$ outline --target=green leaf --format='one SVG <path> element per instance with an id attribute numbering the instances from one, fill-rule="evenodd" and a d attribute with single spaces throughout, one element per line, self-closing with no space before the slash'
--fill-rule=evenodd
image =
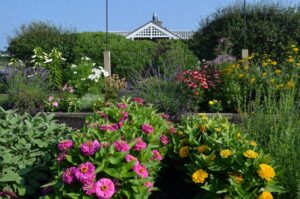
<path id="1" fill-rule="evenodd" d="M 126 153 L 117 153 L 113 154 L 110 158 L 109 156 L 109 162 L 114 165 L 119 164 L 122 160 L 123 162 L 126 155 Z"/>
<path id="2" fill-rule="evenodd" d="M 107 168 L 103 170 L 106 174 L 110 176 L 118 179 L 122 179 L 122 177 L 118 171 L 114 168 Z"/>
<path id="3" fill-rule="evenodd" d="M 7 173 L 3 175 L 0 179 L 0 182 L 15 182 L 19 181 L 21 177 L 20 178 L 19 174 L 11 171 L 8 171 Z"/>

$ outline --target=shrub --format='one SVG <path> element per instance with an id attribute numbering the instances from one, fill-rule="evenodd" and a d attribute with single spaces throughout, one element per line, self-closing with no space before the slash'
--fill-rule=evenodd
<path id="1" fill-rule="evenodd" d="M 278 177 L 278 171 L 274 166 L 274 162 L 269 156 L 264 155 L 263 151 L 254 140 L 250 140 L 248 136 L 244 134 L 235 126 L 231 124 L 225 119 L 221 117 L 210 119 L 204 114 L 197 116 L 192 116 L 185 118 L 178 129 L 178 135 L 175 144 L 175 150 L 178 156 L 184 160 L 184 171 L 187 175 L 187 182 L 194 184 L 196 198 L 204 197 L 205 198 L 256 198 L 264 194 L 270 195 L 273 192 L 284 192 L 283 187 L 279 186 L 277 181 Z"/>
<path id="2" fill-rule="evenodd" d="M 127 83 L 125 79 L 126 78 L 122 78 L 122 79 L 116 74 L 111 74 L 113 75 L 106 78 L 105 77 L 104 92 L 104 96 L 106 101 L 111 100 L 116 100 L 121 90 L 126 88 L 127 87 Z"/>
<path id="3" fill-rule="evenodd" d="M 61 138 L 66 136 L 69 130 L 65 125 L 58 125 L 53 120 L 53 115 L 38 114 L 33 117 L 28 114 L 20 115 L 17 114 L 12 111 L 5 111 L 0 107 L 0 163 L 0 190 L 3 191 L 13 192 L 20 196 L 26 195 L 31 198 L 37 198 L 37 196 L 41 194 L 41 185 L 47 182 L 47 180 L 51 177 L 49 169 L 50 163 L 53 156 L 52 150 Z"/>
<path id="4" fill-rule="evenodd" d="M 88 117 L 86 122 L 88 126 L 81 132 L 73 133 L 71 139 L 60 142 L 58 146 L 60 159 L 54 166 L 54 172 L 57 172 L 54 181 L 48 185 L 53 185 L 55 197 L 71 197 L 75 198 L 90 197 L 95 195 L 99 198 L 147 198 L 154 189 L 154 184 L 157 173 L 161 166 L 159 161 L 163 158 L 167 151 L 170 124 L 159 115 L 150 107 L 144 107 L 142 99 L 134 99 L 134 103 L 123 102 L 116 105 L 105 107 L 99 112 Z M 102 195 L 106 193 L 106 197 Z"/>
<path id="5" fill-rule="evenodd" d="M 299 43 L 300 25 L 300 19 L 299 9 L 296 7 L 288 7 L 282 4 L 276 3 L 270 3 L 270 0 L 258 3 L 248 4 L 246 8 L 247 27 L 246 31 L 247 37 L 246 47 L 252 52 L 260 54 L 267 53 L 273 55 L 273 57 L 282 57 L 281 53 L 292 43 Z M 228 38 L 232 43 L 232 52 L 235 57 L 241 57 L 241 51 L 244 47 L 244 38 L 243 29 L 244 25 L 243 20 L 243 6 L 240 2 L 236 4 L 219 9 L 210 16 L 201 21 L 199 28 L 194 35 L 190 42 L 190 47 L 199 59 L 213 59 L 218 55 L 215 50 L 218 44 L 218 40 L 222 38 Z"/>
<path id="6" fill-rule="evenodd" d="M 39 47 L 43 49 L 44 51 L 49 52 L 55 48 L 59 49 L 65 57 L 69 62 L 73 62 L 75 57 L 73 53 L 73 49 L 75 44 L 76 39 L 76 35 L 71 31 L 48 23 L 42 22 L 33 22 L 26 25 L 22 25 L 17 31 L 16 29 L 15 35 L 9 39 L 8 52 L 15 57 L 27 62 L 31 60 L 32 53 L 35 48 Z"/>
<path id="7" fill-rule="evenodd" d="M 280 198 L 291 198 L 289 199 L 299 198 L 300 194 L 300 179 L 299 170 L 300 168 L 299 163 L 300 151 L 298 150 L 300 141 L 300 137 L 299 133 L 300 129 L 300 118 L 299 114 L 300 110 L 299 103 L 299 97 L 296 97 L 298 91 L 296 90 L 285 93 L 281 93 L 279 99 L 278 96 L 270 96 L 267 98 L 262 98 L 258 97 L 254 102 L 247 105 L 247 114 L 245 114 L 245 118 L 241 126 L 248 134 L 258 141 L 259 146 L 272 155 L 273 159 L 284 168 L 280 179 L 289 192 Z"/>

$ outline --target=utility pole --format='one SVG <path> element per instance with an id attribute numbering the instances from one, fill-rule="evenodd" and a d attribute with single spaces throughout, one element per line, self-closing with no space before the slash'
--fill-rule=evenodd
<path id="1" fill-rule="evenodd" d="M 109 75 L 111 75 L 111 55 L 109 50 L 108 49 L 108 0 L 106 0 L 106 39 L 105 50 L 103 54 L 104 58 L 104 68 L 107 72 L 108 70 Z"/>
<path id="2" fill-rule="evenodd" d="M 244 42 L 242 52 L 242 59 L 248 57 L 249 55 L 249 50 L 247 48 L 247 31 L 246 33 L 247 26 L 246 21 L 247 23 L 246 16 L 246 0 L 244 0 L 243 3 L 243 20 L 244 24 L 243 22 L 244 26 L 243 28 Z"/>

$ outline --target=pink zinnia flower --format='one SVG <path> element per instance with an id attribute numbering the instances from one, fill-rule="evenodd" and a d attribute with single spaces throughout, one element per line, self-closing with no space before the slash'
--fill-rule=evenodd
<path id="1" fill-rule="evenodd" d="M 108 120 L 108 115 L 103 112 L 97 112 L 97 115 L 98 113 L 100 117 L 106 120 Z"/>
<path id="2" fill-rule="evenodd" d="M 139 151 L 146 148 L 147 146 L 147 144 L 141 139 L 143 138 L 138 138 L 138 139 L 136 143 L 133 148 L 135 151 Z"/>
<path id="3" fill-rule="evenodd" d="M 147 187 L 148 187 L 148 192 L 151 192 L 153 188 L 154 183 L 150 181 L 147 182 L 143 185 Z"/>
<path id="4" fill-rule="evenodd" d="M 83 185 L 83 190 L 84 190 L 86 195 L 90 195 L 89 196 L 94 194 L 96 190 L 95 188 L 95 184 L 92 182 L 88 183 L 87 183 Z"/>
<path id="5" fill-rule="evenodd" d="M 161 112 L 160 116 L 165 119 L 168 120 L 170 116 L 168 114 L 162 113 Z"/>
<path id="6" fill-rule="evenodd" d="M 130 148 L 128 143 L 125 141 L 118 141 L 114 142 L 114 145 L 117 151 L 121 152 L 125 152 L 129 151 Z"/>
<path id="7" fill-rule="evenodd" d="M 132 98 L 132 102 L 133 101 L 140 105 L 144 105 L 144 100 L 141 98 Z"/>
<path id="8" fill-rule="evenodd" d="M 57 158 L 58 163 L 61 163 L 65 158 L 66 160 L 66 153 L 64 152 L 62 153 L 60 153 Z"/>
<path id="9" fill-rule="evenodd" d="M 141 130 L 147 134 L 150 134 L 154 132 L 154 128 L 150 125 L 148 124 L 144 124 L 141 126 Z"/>
<path id="10" fill-rule="evenodd" d="M 177 130 L 173 127 L 171 126 L 169 129 L 171 133 L 176 134 Z"/>
<path id="11" fill-rule="evenodd" d="M 64 171 L 62 175 L 62 179 L 65 184 L 72 184 L 70 183 L 74 182 L 75 178 L 75 175 L 76 167 L 72 167 L 68 168 Z"/>
<path id="12" fill-rule="evenodd" d="M 100 148 L 100 143 L 96 140 L 92 141 L 90 141 L 86 142 L 80 146 L 81 152 L 82 150 L 83 155 L 87 156 L 94 155 Z"/>
<path id="13" fill-rule="evenodd" d="M 49 96 L 48 101 L 52 101 L 54 98 L 53 96 Z"/>
<path id="14" fill-rule="evenodd" d="M 163 145 L 167 145 L 169 142 L 169 140 L 167 136 L 163 135 L 160 137 L 160 140 Z"/>
<path id="15" fill-rule="evenodd" d="M 57 101 L 54 101 L 52 104 L 53 106 L 57 108 L 59 105 Z"/>
<path id="16" fill-rule="evenodd" d="M 114 195 L 115 191 L 115 186 L 111 179 L 105 178 L 103 178 L 99 180 L 95 183 L 95 190 L 96 196 L 100 199 L 108 199 L 112 197 Z"/>
<path id="17" fill-rule="evenodd" d="M 135 165 L 138 165 L 139 163 L 138 159 L 134 156 L 130 154 L 128 154 L 125 156 L 125 160 L 128 162 L 130 162 L 135 161 Z"/>
<path id="18" fill-rule="evenodd" d="M 117 103 L 117 107 L 120 109 L 126 109 L 127 108 L 127 104 L 123 103 Z"/>
<path id="19" fill-rule="evenodd" d="M 140 164 L 133 166 L 133 171 L 139 176 L 143 178 L 147 178 L 148 177 L 148 173 L 147 169 L 144 165 Z"/>
<path id="20" fill-rule="evenodd" d="M 95 167 L 92 163 L 88 162 L 80 164 L 78 168 L 76 169 L 75 174 L 76 178 L 80 181 L 85 184 L 88 183 L 92 182 L 96 177 L 95 172 Z"/>
<path id="21" fill-rule="evenodd" d="M 111 130 L 111 125 L 109 124 L 102 124 L 104 125 L 100 125 L 99 128 L 100 130 L 104 131 Z"/>
<path id="22" fill-rule="evenodd" d="M 71 85 L 68 89 L 69 93 L 74 93 L 75 90 L 74 89 Z"/>
<path id="23" fill-rule="evenodd" d="M 128 118 L 128 113 L 126 112 L 122 112 L 122 116 L 123 115 L 120 121 L 124 121 L 123 122 Z"/>
<path id="24" fill-rule="evenodd" d="M 61 141 L 58 145 L 58 149 L 61 151 L 65 151 L 71 149 L 73 146 L 73 141 L 71 140 L 65 140 Z"/>
<path id="25" fill-rule="evenodd" d="M 154 160 L 162 161 L 160 160 L 162 160 L 162 156 L 160 154 L 158 150 L 153 150 L 152 153 L 153 155 L 151 159 Z"/>

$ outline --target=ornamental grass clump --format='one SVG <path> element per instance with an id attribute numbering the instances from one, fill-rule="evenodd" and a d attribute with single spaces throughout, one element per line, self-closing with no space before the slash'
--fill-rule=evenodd
<path id="1" fill-rule="evenodd" d="M 279 173 L 277 167 L 271 157 L 265 154 L 256 142 L 245 135 L 234 125 L 229 123 L 228 120 L 220 116 L 210 119 L 204 114 L 184 118 L 178 129 L 178 134 L 174 138 L 174 148 L 178 157 L 184 164 L 183 170 L 186 174 L 187 180 L 196 190 L 195 194 L 197 198 L 245 198 L 249 199 L 260 198 L 272 198 L 272 192 L 283 193 L 284 189 L 277 180 Z"/>
<path id="2" fill-rule="evenodd" d="M 44 186 L 52 186 L 53 190 L 52 195 L 61 198 L 99 198 L 103 199 L 114 198 L 148 198 L 152 190 L 155 190 L 155 180 L 161 167 L 160 161 L 164 158 L 170 145 L 169 142 L 172 132 L 176 131 L 170 122 L 165 119 L 160 115 L 151 107 L 144 106 L 142 99 L 133 99 L 105 107 L 100 110 L 86 119 L 86 126 L 82 131 L 74 132 L 70 138 L 61 141 L 58 145 L 57 156 L 57 160 L 53 167 L 53 171 L 56 175 L 52 182 Z M 44 198 L 51 197 L 50 195 Z"/>

